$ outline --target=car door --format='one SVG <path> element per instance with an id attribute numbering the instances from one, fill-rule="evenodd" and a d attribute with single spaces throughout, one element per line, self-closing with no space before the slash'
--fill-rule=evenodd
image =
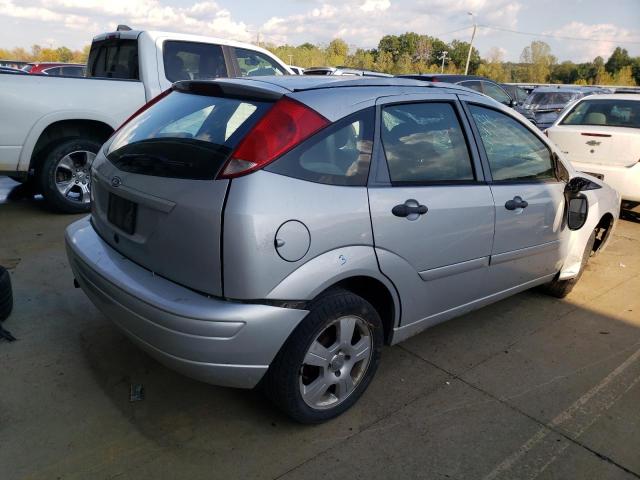
<path id="1" fill-rule="evenodd" d="M 381 271 L 396 285 L 402 302 L 402 325 L 394 338 L 400 339 L 462 312 L 469 304 L 485 295 L 485 283 L 494 229 L 494 207 L 490 189 L 484 181 L 479 158 L 467 139 L 467 123 L 454 95 L 427 95 L 386 97 L 377 101 L 377 130 L 373 164 L 368 189 L 375 249 Z"/>
<path id="2" fill-rule="evenodd" d="M 561 267 L 567 231 L 563 218 L 565 205 L 564 190 L 566 182 L 560 173 L 551 150 L 542 137 L 517 119 L 498 107 L 480 100 L 465 102 L 474 129 L 495 203 L 495 231 L 489 271 L 490 286 L 493 293 L 534 284 L 553 277 Z"/>

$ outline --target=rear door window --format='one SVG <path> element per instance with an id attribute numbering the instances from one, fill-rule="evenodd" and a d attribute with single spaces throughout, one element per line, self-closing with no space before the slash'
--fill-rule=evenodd
<path id="1" fill-rule="evenodd" d="M 269 107 L 270 103 L 176 92 L 172 93 L 126 124 L 115 136 L 107 151 L 107 158 L 121 170 L 133 173 L 164 177 L 198 179 L 213 179 L 241 139 Z"/>
<path id="2" fill-rule="evenodd" d="M 384 107 L 382 113 L 381 137 L 389 169 L 390 177 L 393 184 L 422 184 L 467 182 L 475 180 L 471 157 L 458 117 L 452 104 L 436 102 L 393 105 Z"/>
<path id="3" fill-rule="evenodd" d="M 482 84 L 484 93 L 495 100 L 505 105 L 509 105 L 511 101 L 511 98 L 503 89 L 496 85 L 489 82 L 483 81 Z"/>
<path id="4" fill-rule="evenodd" d="M 196 80 L 213 79 L 223 77 L 228 77 L 222 46 L 215 44 L 179 41 L 165 41 L 163 48 L 163 58 L 165 74 L 166 78 L 172 82 L 184 80 Z"/>
<path id="5" fill-rule="evenodd" d="M 469 105 L 472 116 L 477 126 L 488 160 L 492 176 L 494 181 L 514 181 L 523 182 L 534 181 L 555 180 L 555 171 L 551 153 L 548 147 L 533 133 L 518 121 L 507 115 L 498 111 L 476 105 Z"/>
<path id="6" fill-rule="evenodd" d="M 241 76 L 255 76 L 278 75 L 285 75 L 288 73 L 271 58 L 259 52 L 240 48 L 234 48 L 235 55 Z"/>
<path id="7" fill-rule="evenodd" d="M 304 180 L 332 185 L 353 186 L 366 186 L 371 158 L 375 110 L 371 107 L 353 115 L 349 116 L 317 134 L 289 152 L 272 164 L 266 167 L 268 171 Z"/>
<path id="8" fill-rule="evenodd" d="M 110 39 L 102 41 L 97 41 L 92 44 L 87 64 L 88 77 L 128 79 L 133 80 L 139 80 L 138 48 L 136 39 Z"/>
<path id="9" fill-rule="evenodd" d="M 481 81 L 473 80 L 468 80 L 470 81 L 465 81 L 459 82 L 459 85 L 469 88 L 478 92 L 483 93 L 482 86 L 480 82 Z"/>

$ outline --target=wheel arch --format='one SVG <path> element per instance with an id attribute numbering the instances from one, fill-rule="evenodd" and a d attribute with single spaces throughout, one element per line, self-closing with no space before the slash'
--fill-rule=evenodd
<path id="1" fill-rule="evenodd" d="M 18 170 L 23 171 L 30 171 L 37 168 L 43 156 L 42 153 L 49 149 L 64 139 L 83 136 L 104 143 L 115 130 L 114 124 L 108 119 L 98 115 L 89 115 L 64 117 L 55 114 L 45 117 L 36 123 L 29 133 L 22 150 Z"/>
<path id="2" fill-rule="evenodd" d="M 358 275 L 343 279 L 334 284 L 323 292 L 337 288 L 341 288 L 361 297 L 371 304 L 379 314 L 383 324 L 385 344 L 391 344 L 394 328 L 398 323 L 400 304 L 396 302 L 395 297 L 386 285 L 379 280 L 370 276 Z"/>

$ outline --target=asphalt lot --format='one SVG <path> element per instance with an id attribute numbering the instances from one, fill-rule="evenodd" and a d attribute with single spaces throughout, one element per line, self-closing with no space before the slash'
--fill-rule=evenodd
<path id="1" fill-rule="evenodd" d="M 77 217 L 49 213 L 38 200 L 23 198 L 12 181 L 0 177 L 0 263 L 10 268 L 16 300 L 14 313 L 4 324 L 19 340 L 12 343 L 0 342 L 0 479 L 138 478 L 230 479 L 234 478 L 285 479 L 333 478 L 518 479 L 640 479 L 640 222 L 622 219 L 607 250 L 591 261 L 577 289 L 562 301 L 531 290 L 438 326 L 402 344 L 384 349 L 381 367 L 368 392 L 350 412 L 327 424 L 311 427 L 294 424 L 273 409 L 258 392 L 219 388 L 189 380 L 163 367 L 133 346 L 97 311 L 79 289 L 74 289 L 63 246 L 63 228 Z M 130 402 L 130 384 L 144 384 L 145 400 Z"/>

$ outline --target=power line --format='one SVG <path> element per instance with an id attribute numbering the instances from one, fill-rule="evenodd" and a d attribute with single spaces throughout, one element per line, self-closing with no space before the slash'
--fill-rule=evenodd
<path id="1" fill-rule="evenodd" d="M 640 41 L 632 41 L 618 40 L 594 38 L 587 38 L 567 36 L 551 34 L 539 33 L 523 32 L 496 26 L 483 24 L 477 26 L 494 30 L 524 35 L 536 37 L 541 37 L 558 39 L 569 40 L 596 42 L 601 42 L 619 44 L 627 44 L 640 45 Z"/>

